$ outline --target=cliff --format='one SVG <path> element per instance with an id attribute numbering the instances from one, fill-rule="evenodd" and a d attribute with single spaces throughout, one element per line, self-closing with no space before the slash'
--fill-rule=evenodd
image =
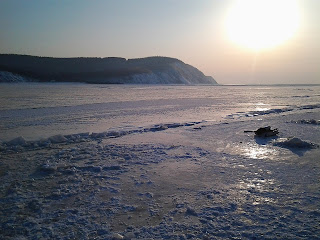
<path id="1" fill-rule="evenodd" d="M 128 59 L 111 57 L 107 58 L 60 58 L 40 57 L 24 55 L 0 54 L 0 82 L 12 82 L 31 81 L 46 82 L 50 81 L 63 82 L 78 82 L 112 84 L 206 84 L 218 84 L 213 78 L 205 76 L 201 71 L 190 65 L 184 63 L 177 59 L 165 57 L 151 57 L 136 59 Z"/>

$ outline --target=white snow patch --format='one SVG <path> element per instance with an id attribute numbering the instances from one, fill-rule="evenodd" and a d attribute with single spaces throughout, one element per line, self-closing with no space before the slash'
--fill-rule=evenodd
<path id="1" fill-rule="evenodd" d="M 282 147 L 295 148 L 317 148 L 319 147 L 317 144 L 302 140 L 300 138 L 294 137 L 290 137 L 288 138 L 283 138 L 277 139 L 274 143 L 274 145 Z"/>
<path id="2" fill-rule="evenodd" d="M 130 83 L 137 84 L 217 84 L 215 80 L 211 77 L 206 76 L 201 72 L 197 69 L 189 65 L 178 62 L 172 64 L 171 68 L 161 71 L 148 73 L 136 74 L 130 77 Z"/>
<path id="3" fill-rule="evenodd" d="M 11 72 L 4 71 L 0 71 L 0 82 L 27 82 L 31 80 L 32 79 L 29 79 L 20 75 L 11 73 Z"/>

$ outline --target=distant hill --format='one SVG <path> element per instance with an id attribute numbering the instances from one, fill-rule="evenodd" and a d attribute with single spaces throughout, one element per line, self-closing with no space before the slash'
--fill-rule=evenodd
<path id="1" fill-rule="evenodd" d="M 113 57 L 103 58 L 61 58 L 41 57 L 25 55 L 5 54 L 0 54 L 0 82 L 26 82 L 30 81 L 43 82 L 80 82 L 91 83 L 114 84 L 207 84 L 218 84 L 212 77 L 206 76 L 200 71 L 194 67 L 184 63 L 177 59 L 165 57 L 151 57 L 136 59 L 129 59 Z"/>

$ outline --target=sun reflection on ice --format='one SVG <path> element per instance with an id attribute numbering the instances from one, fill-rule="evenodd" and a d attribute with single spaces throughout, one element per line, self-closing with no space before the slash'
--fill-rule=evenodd
<path id="1" fill-rule="evenodd" d="M 270 110 L 271 108 L 267 106 L 271 106 L 267 104 L 266 104 L 259 102 L 261 103 L 257 103 L 255 107 L 254 111 L 261 112 Z"/>
<path id="2" fill-rule="evenodd" d="M 262 146 L 255 144 L 251 144 L 251 145 L 243 147 L 242 150 L 243 154 L 247 157 L 254 159 L 272 159 L 272 158 L 277 152 L 275 149 L 267 147 L 268 146 Z"/>
<path id="3" fill-rule="evenodd" d="M 275 184 L 274 179 L 268 179 L 255 178 L 251 179 L 246 179 L 242 180 L 239 182 L 239 186 L 240 190 L 250 193 L 253 202 L 252 203 L 253 205 L 257 205 L 267 203 L 274 203 L 275 201 L 274 199 L 267 196 L 268 195 L 267 193 L 274 190 L 273 184 L 274 185 Z M 261 196 L 262 193 L 266 193 L 262 195 Z"/>
<path id="4" fill-rule="evenodd" d="M 277 200 L 274 198 L 272 193 L 277 190 L 275 179 L 271 178 L 272 173 L 271 171 L 263 168 L 256 169 L 254 162 L 246 165 L 249 170 L 245 177 L 240 180 L 237 184 L 237 187 L 240 191 L 245 197 L 246 201 L 250 201 L 252 205 L 258 205 L 275 203 Z M 280 154 L 278 149 L 269 145 L 259 144 L 255 142 L 252 142 L 247 144 L 240 147 L 242 155 L 246 157 L 251 159 L 268 160 L 276 160 L 277 156 Z"/>
<path id="5" fill-rule="evenodd" d="M 256 106 L 255 111 L 260 112 L 267 111 L 271 109 L 269 108 L 265 108 L 267 107 L 263 108 L 265 107 L 257 107 Z"/>

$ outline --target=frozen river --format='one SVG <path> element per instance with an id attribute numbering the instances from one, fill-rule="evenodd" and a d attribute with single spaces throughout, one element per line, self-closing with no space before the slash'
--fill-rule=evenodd
<path id="1" fill-rule="evenodd" d="M 320 233 L 320 86 L 182 86 L 102 85 L 71 84 L 0 84 L 0 191 L 0 239 L 173 239 L 177 240 L 192 239 L 319 239 Z M 278 136 L 264 138 L 254 136 L 252 131 L 264 126 L 270 126 L 279 130 Z"/>
<path id="2" fill-rule="evenodd" d="M 133 129 L 154 124 L 171 123 L 181 123 L 193 121 L 222 121 L 254 116 L 261 116 L 276 112 L 300 111 L 305 108 L 320 109 L 320 86 L 269 86 L 265 87 L 249 86 L 184 86 L 108 85 L 31 83 L 26 84 L 0 84 L 0 140 L 5 141 L 21 136 L 28 140 L 36 140 L 59 134 L 71 134 L 87 132 L 102 132 L 112 129 Z"/>

